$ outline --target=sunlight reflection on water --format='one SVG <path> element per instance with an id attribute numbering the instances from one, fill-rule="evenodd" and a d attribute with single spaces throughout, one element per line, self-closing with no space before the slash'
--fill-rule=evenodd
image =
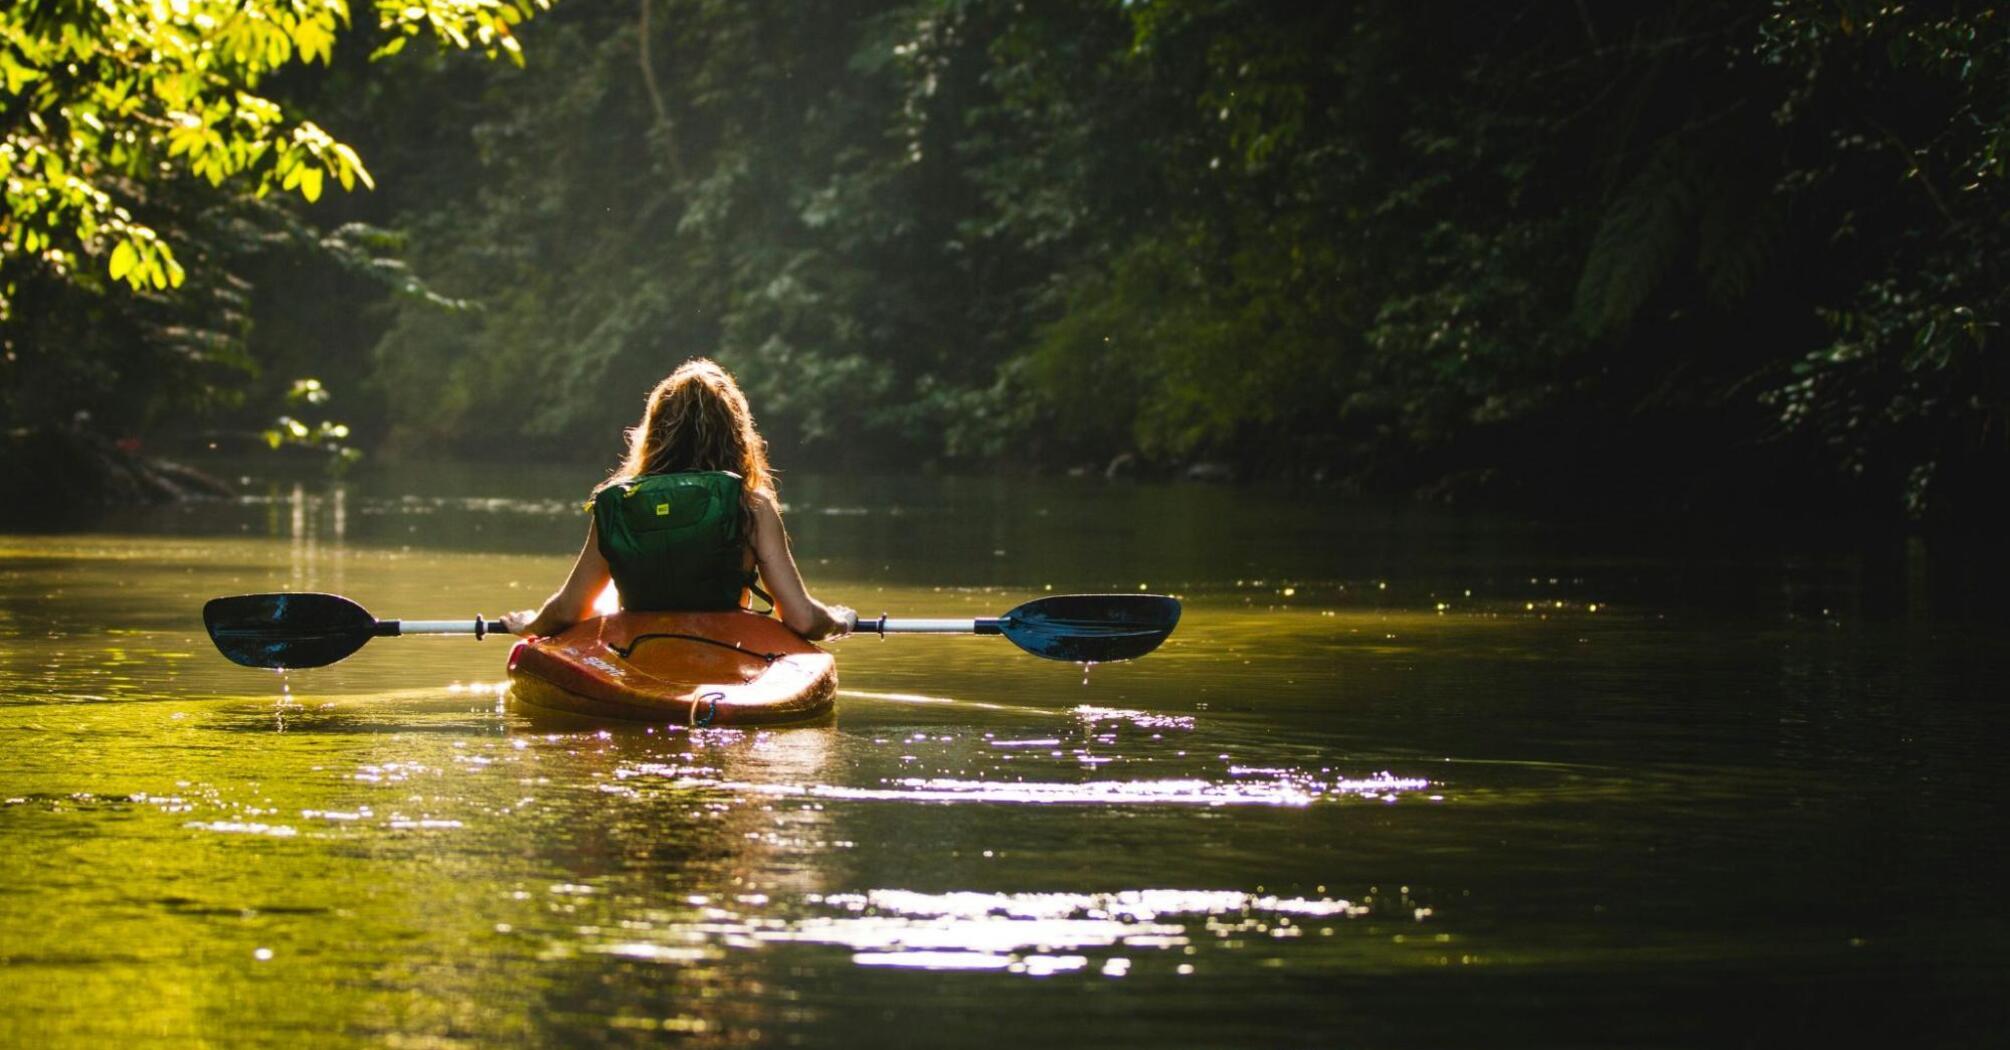
<path id="1" fill-rule="evenodd" d="M 1322 800 L 1349 796 L 1391 801 L 1403 794 L 1428 789 L 1430 781 L 1384 773 L 1365 778 L 1321 780 L 1300 774 L 1243 782 L 1223 782 L 1200 779 L 1136 780 L 1097 780 L 1081 782 L 996 781 L 937 778 L 909 778 L 890 780 L 885 787 L 744 782 L 690 775 L 694 770 L 647 762 L 616 770 L 618 779 L 667 775 L 676 788 L 706 788 L 766 796 L 875 801 L 970 802 L 1050 805 L 1061 804 L 1113 805 L 1120 804 L 1303 806 Z M 1274 774 L 1276 770 L 1251 770 L 1255 773 Z"/>
<path id="2" fill-rule="evenodd" d="M 1037 976 L 1087 969 L 1091 958 L 1078 952 L 1101 950 L 1175 951 L 1183 958 L 1195 955 L 1195 942 L 1210 942 L 1234 950 L 1250 935 L 1276 941 L 1304 936 L 1306 922 L 1360 919 L 1376 912 L 1369 899 L 1281 897 L 1235 891 L 1157 888 L 1101 893 L 995 893 L 968 891 L 929 893 L 898 889 L 805 896 L 801 904 L 825 912 L 793 918 L 742 914 L 700 897 L 696 921 L 657 923 L 631 921 L 621 924 L 628 938 L 614 943 L 583 945 L 581 951 L 654 962 L 685 963 L 717 958 L 722 950 L 788 942 L 850 948 L 855 965 L 931 970 L 992 970 Z M 1109 956 L 1100 965 L 1104 976 L 1122 977 L 1132 969 L 1129 957 Z M 1430 909 L 1412 909 L 1407 918 L 1418 923 L 1430 917 Z M 1332 926 L 1319 926 L 1318 934 L 1330 937 Z M 652 937 L 631 936 L 645 929 Z"/>

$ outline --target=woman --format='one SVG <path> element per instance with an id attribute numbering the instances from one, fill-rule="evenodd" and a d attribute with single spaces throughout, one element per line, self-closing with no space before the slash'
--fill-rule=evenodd
<path id="1" fill-rule="evenodd" d="M 767 462 L 765 441 L 758 435 L 745 397 L 731 376 L 711 360 L 693 358 L 653 388 L 640 423 L 627 432 L 628 451 L 618 471 L 595 490 L 588 534 L 567 581 L 538 608 L 505 615 L 507 629 L 528 636 L 551 636 L 585 617 L 610 580 L 615 582 L 626 610 L 681 611 L 745 607 L 757 573 L 787 627 L 812 640 L 844 634 L 855 626 L 857 616 L 847 607 L 825 605 L 809 595 L 791 553 Z"/>

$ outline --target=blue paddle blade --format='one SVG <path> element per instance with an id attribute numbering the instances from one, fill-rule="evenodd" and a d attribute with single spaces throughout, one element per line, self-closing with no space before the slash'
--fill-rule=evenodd
<path id="1" fill-rule="evenodd" d="M 997 620 L 998 631 L 1027 652 L 1050 659 L 1094 663 L 1138 658 L 1156 649 L 1171 633 L 1181 617 L 1181 602 L 1169 596 L 1137 594 L 1055 595 L 1021 605 Z"/>
<path id="2" fill-rule="evenodd" d="M 306 668 L 323 666 L 344 659 L 380 633 L 376 619 L 358 604 L 336 595 L 317 593 L 278 593 L 219 597 L 204 604 L 204 623 L 213 642 L 227 658 L 241 665 L 263 668 Z"/>

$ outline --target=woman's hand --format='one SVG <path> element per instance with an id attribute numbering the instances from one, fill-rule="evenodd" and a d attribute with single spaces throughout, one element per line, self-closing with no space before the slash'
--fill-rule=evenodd
<path id="1" fill-rule="evenodd" d="M 502 616 L 500 621 L 508 632 L 519 635 L 527 635 L 529 625 L 537 618 L 539 611 L 534 609 L 525 609 L 507 613 Z"/>

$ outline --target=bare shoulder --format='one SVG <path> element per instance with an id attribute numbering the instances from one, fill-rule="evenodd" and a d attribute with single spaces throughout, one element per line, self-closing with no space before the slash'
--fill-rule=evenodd
<path id="1" fill-rule="evenodd" d="M 749 507 L 757 521 L 780 521 L 780 503 L 773 491 L 766 489 L 754 489 L 748 491 L 745 498 Z"/>

